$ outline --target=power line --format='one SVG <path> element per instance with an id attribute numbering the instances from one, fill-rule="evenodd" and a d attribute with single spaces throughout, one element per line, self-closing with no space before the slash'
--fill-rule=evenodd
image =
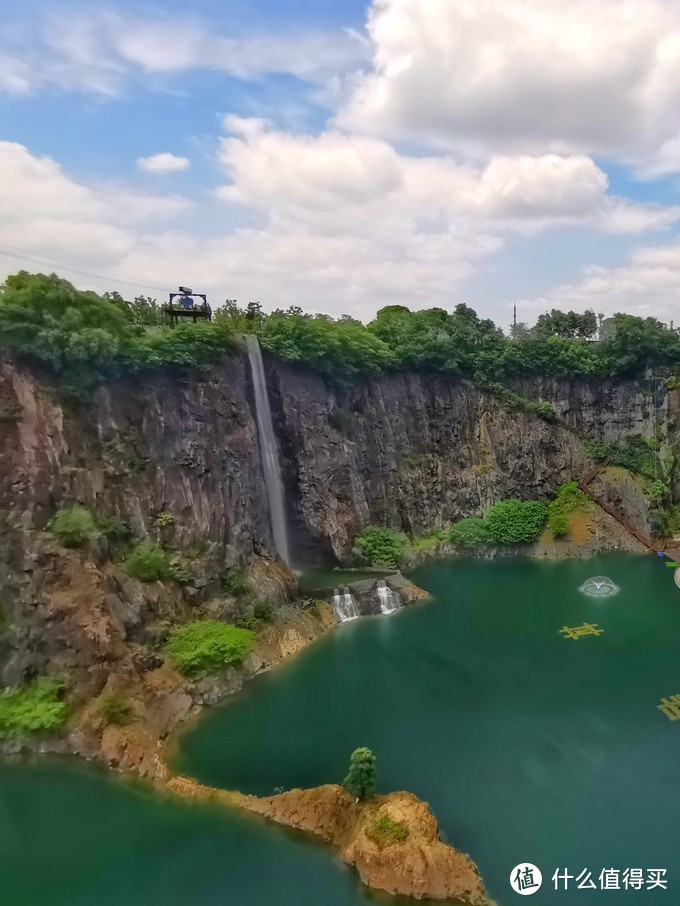
<path id="1" fill-rule="evenodd" d="M 75 273 L 95 279 L 109 280 L 116 283 L 123 284 L 140 288 L 166 292 L 168 287 L 155 284 L 147 284 L 141 281 L 125 280 L 114 275 L 93 272 L 74 267 L 52 258 L 28 253 L 22 249 L 10 245 L 0 244 L 0 255 L 20 260 L 28 261 L 43 266 L 57 267 L 70 272 Z"/>

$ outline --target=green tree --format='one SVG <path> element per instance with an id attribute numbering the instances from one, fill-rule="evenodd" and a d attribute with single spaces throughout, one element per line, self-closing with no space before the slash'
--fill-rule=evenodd
<path id="1" fill-rule="evenodd" d="M 376 757 L 369 748 L 363 747 L 355 750 L 351 755 L 349 771 L 343 783 L 344 788 L 360 802 L 373 794 L 376 783 Z"/>
<path id="2" fill-rule="evenodd" d="M 114 363 L 124 350 L 132 344 L 136 332 L 133 324 L 119 306 L 92 292 L 79 291 L 71 284 L 55 275 L 32 274 L 24 271 L 7 278 L 0 290 L 0 346 L 15 353 L 41 361 L 51 367 L 73 390 L 86 389 L 110 373 Z"/>
<path id="3" fill-rule="evenodd" d="M 572 311 L 565 312 L 554 308 L 550 313 L 540 315 L 532 332 L 536 337 L 543 338 L 554 336 L 570 339 L 582 338 L 587 339 L 594 337 L 598 329 L 598 320 L 594 311 L 588 310 L 582 314 Z"/>
<path id="4" fill-rule="evenodd" d="M 409 543 L 406 535 L 389 528 L 372 527 L 367 529 L 356 538 L 356 544 L 364 558 L 374 567 L 396 568 L 401 557 L 405 552 Z"/>
<path id="5" fill-rule="evenodd" d="M 138 295 L 132 301 L 125 299 L 118 291 L 104 293 L 103 298 L 117 305 L 126 315 L 133 324 L 140 327 L 159 327 L 165 324 L 165 317 L 161 307 L 155 298 L 142 295 Z"/>

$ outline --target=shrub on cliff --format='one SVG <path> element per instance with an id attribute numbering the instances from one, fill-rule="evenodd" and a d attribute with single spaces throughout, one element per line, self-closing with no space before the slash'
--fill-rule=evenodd
<path id="1" fill-rule="evenodd" d="M 101 696 L 98 703 L 100 713 L 106 724 L 111 725 L 124 725 L 130 722 L 132 715 L 132 709 L 129 700 L 120 692 L 114 691 L 110 691 Z"/>
<path id="2" fill-rule="evenodd" d="M 518 499 L 510 499 L 494 504 L 486 514 L 485 523 L 494 542 L 500 544 L 530 543 L 538 540 L 548 515 L 548 505 L 542 502 L 534 501 L 522 501 Z"/>
<path id="3" fill-rule="evenodd" d="M 392 819 L 389 815 L 383 814 L 374 820 L 367 829 L 367 836 L 381 847 L 398 842 L 402 842 L 408 838 L 409 834 L 408 828 L 403 822 Z"/>
<path id="4" fill-rule="evenodd" d="M 56 730 L 64 724 L 68 715 L 67 704 L 60 699 L 65 685 L 59 681 L 51 679 L 40 679 L 24 689 L 0 695 L 0 738 L 20 737 L 26 734 Z"/>
<path id="5" fill-rule="evenodd" d="M 221 584 L 224 592 L 235 597 L 240 597 L 246 594 L 249 590 L 249 585 L 246 576 L 239 569 L 232 569 L 227 576 L 223 578 Z"/>
<path id="6" fill-rule="evenodd" d="M 123 567 L 129 575 L 143 582 L 149 582 L 167 579 L 172 577 L 172 569 L 170 559 L 163 550 L 147 542 L 142 542 L 133 549 L 124 561 Z"/>
<path id="7" fill-rule="evenodd" d="M 252 651 L 254 644 L 254 633 L 247 629 L 240 628 L 213 620 L 191 622 L 172 630 L 165 646 L 165 651 L 171 661 L 177 669 L 189 676 L 196 677 L 212 673 L 224 667 L 242 660 Z"/>
<path id="8" fill-rule="evenodd" d="M 569 532 L 569 518 L 567 514 L 557 511 L 559 512 L 550 512 L 548 520 L 548 526 L 554 538 L 565 537 Z"/>
<path id="9" fill-rule="evenodd" d="M 374 567 L 397 568 L 400 559 L 407 549 L 409 542 L 406 535 L 392 529 L 374 527 L 367 529 L 356 538 L 356 544 L 364 558 Z"/>
<path id="10" fill-rule="evenodd" d="M 477 544 L 493 543 L 493 538 L 484 518 L 480 517 L 470 517 L 460 521 L 452 526 L 450 532 L 450 539 L 455 543 L 464 546 L 469 546 Z"/>
<path id="11" fill-rule="evenodd" d="M 48 526 L 49 531 L 66 547 L 73 548 L 82 547 L 97 534 L 95 521 L 91 513 L 85 508 L 77 506 L 60 510 Z"/>
<path id="12" fill-rule="evenodd" d="M 358 800 L 362 800 L 372 795 L 375 789 L 376 781 L 376 758 L 374 754 L 369 748 L 361 747 L 352 752 L 348 774 L 343 783 L 345 789 Z"/>

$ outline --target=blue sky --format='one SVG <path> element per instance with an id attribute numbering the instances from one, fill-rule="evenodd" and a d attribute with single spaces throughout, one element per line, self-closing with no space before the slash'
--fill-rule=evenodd
<path id="1" fill-rule="evenodd" d="M 602 0 L 596 8 L 585 0 L 477 0 L 315 0 L 163 2 L 141 6 L 119 0 L 93 5 L 61 0 L 30 0 L 6 14 L 0 45 L 0 268 L 3 273 L 50 264 L 81 286 L 157 294 L 187 281 L 209 292 L 215 305 L 224 297 L 259 299 L 269 308 L 291 304 L 369 319 L 382 304 L 453 305 L 463 300 L 505 324 L 516 301 L 527 321 L 548 307 L 630 311 L 680 321 L 680 244 L 680 11 L 667 0 Z"/>

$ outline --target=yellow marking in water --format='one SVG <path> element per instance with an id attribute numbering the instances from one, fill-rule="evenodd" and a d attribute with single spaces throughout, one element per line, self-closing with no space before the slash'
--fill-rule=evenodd
<path id="1" fill-rule="evenodd" d="M 661 703 L 656 707 L 672 721 L 680 720 L 680 693 L 666 698 L 662 698 Z"/>
<path id="2" fill-rule="evenodd" d="M 599 624 L 584 623 L 582 626 L 572 628 L 565 626 L 561 631 L 565 638 L 578 639 L 584 636 L 592 635 L 598 637 L 605 631 L 602 629 L 598 628 Z"/>

